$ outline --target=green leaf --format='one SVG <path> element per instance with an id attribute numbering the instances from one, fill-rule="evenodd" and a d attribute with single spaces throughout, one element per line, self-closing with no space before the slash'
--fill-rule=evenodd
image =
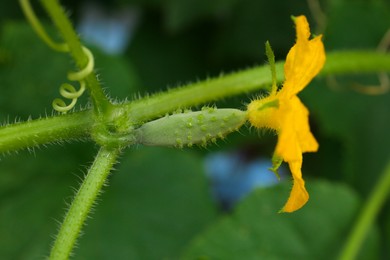
<path id="1" fill-rule="evenodd" d="M 242 0 L 234 6 L 234 10 L 224 17 L 222 26 L 220 26 L 218 31 L 214 34 L 211 51 L 214 59 L 219 61 L 221 66 L 225 66 L 233 61 L 237 64 L 242 63 L 241 67 L 253 63 L 260 63 L 264 61 L 264 53 L 263 44 L 268 40 L 275 52 L 276 60 L 283 59 L 286 53 L 292 45 L 294 41 L 294 31 L 292 27 L 291 15 L 307 14 L 308 12 L 306 3 L 301 1 L 297 2 L 285 1 L 281 2 L 265 1 Z"/>
<path id="2" fill-rule="evenodd" d="M 200 157 L 193 153 L 170 149 L 138 148 L 123 155 L 123 164 L 119 165 L 119 170 L 112 173 L 109 187 L 105 187 L 98 205 L 88 221 L 75 253 L 75 259 L 159 259 L 176 257 L 184 246 L 196 234 L 215 219 L 215 209 L 211 200 Z M 35 158 L 30 154 L 21 153 L 17 156 L 10 156 L 1 164 L 0 187 L 0 256 L 5 259 L 37 259 L 49 254 L 50 247 L 66 208 L 64 201 L 69 203 L 83 176 L 77 168 L 78 164 L 92 160 L 91 151 L 84 149 L 85 145 L 72 145 L 67 147 L 73 153 L 63 154 L 63 148 L 51 148 L 45 152 L 38 152 Z"/>
<path id="3" fill-rule="evenodd" d="M 128 59 L 132 62 L 139 76 L 144 92 L 160 91 L 166 89 L 167 86 L 172 87 L 200 78 L 205 78 L 209 70 L 208 62 L 206 56 L 205 49 L 201 40 L 205 36 L 201 36 L 202 30 L 192 30 L 177 34 L 169 34 L 161 29 L 161 20 L 157 19 L 155 13 L 145 16 L 133 39 L 126 54 Z M 158 47 L 155 46 L 158 41 Z M 218 72 L 221 72 L 219 67 Z"/>
<path id="4" fill-rule="evenodd" d="M 68 145 L 69 153 L 64 153 L 63 148 L 50 148 L 46 151 L 37 151 L 33 154 L 26 152 L 19 152 L 17 156 L 9 155 L 1 159 L 0 171 L 0 256 L 4 259 L 41 259 L 48 255 L 53 239 L 58 227 L 58 223 L 62 218 L 65 212 L 66 204 L 70 202 L 74 192 L 72 188 L 76 188 L 82 177 L 82 172 L 76 168 L 78 164 L 92 159 L 90 150 L 85 149 L 85 145 L 75 144 L 77 145 Z"/>
<path id="5" fill-rule="evenodd" d="M 182 247 L 196 234 L 212 221 L 215 216 L 214 206 L 211 202 L 200 158 L 193 153 L 170 149 L 140 148 L 123 155 L 123 162 L 119 168 L 119 172 L 114 172 L 111 177 L 110 186 L 106 189 L 96 210 L 85 229 L 85 234 L 79 241 L 79 247 L 75 251 L 76 259 L 176 259 Z"/>
<path id="6" fill-rule="evenodd" d="M 53 51 L 43 43 L 40 40 L 29 25 L 23 22 L 9 22 L 2 25 L 2 33 L 0 43 L 1 48 L 6 52 L 8 57 L 5 63 L 0 66 L 0 84 L 2 92 L 0 96 L 1 113 L 6 115 L 12 119 L 17 116 L 22 118 L 32 115 L 37 115 L 42 114 L 46 111 L 52 111 L 51 104 L 53 99 L 60 96 L 58 92 L 59 86 L 66 81 L 66 73 L 72 69 L 70 65 L 70 58 L 62 53 L 58 53 Z"/>
<path id="7" fill-rule="evenodd" d="M 176 31 L 181 30 L 189 26 L 199 22 L 203 21 L 208 18 L 220 16 L 225 14 L 231 12 L 236 5 L 239 1 L 237 0 L 216 0 L 212 1 L 204 0 L 169 0 L 168 4 L 164 5 L 165 13 L 166 27 L 172 31 Z"/>
<path id="8" fill-rule="evenodd" d="M 226 216 L 195 239 L 193 241 L 185 252 L 184 259 L 335 259 L 339 253 L 352 222 L 359 208 L 359 200 L 355 193 L 345 186 L 320 181 L 306 183 L 311 197 L 307 205 L 299 211 L 288 214 L 281 214 L 277 213 L 287 198 L 288 185 L 281 185 L 266 189 L 258 189 L 239 205 L 231 216 Z M 362 251 L 370 250 L 371 254 L 367 259 L 375 259 L 377 252 L 371 251 L 371 244 L 369 248 L 365 247 Z M 375 238 L 376 233 L 371 239 Z"/>
<path id="9" fill-rule="evenodd" d="M 360 0 L 330 0 L 328 8 L 327 26 L 327 30 L 325 33 L 325 45 L 327 49 L 354 48 L 358 49 L 369 48 L 375 48 L 379 43 L 384 34 L 390 25 L 390 22 L 388 18 L 390 14 L 389 2 L 385 0 L 372 1 Z M 359 27 L 359 31 L 355 29 Z"/>

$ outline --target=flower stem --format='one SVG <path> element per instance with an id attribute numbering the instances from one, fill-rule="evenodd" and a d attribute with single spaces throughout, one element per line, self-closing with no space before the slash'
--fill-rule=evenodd
<path id="1" fill-rule="evenodd" d="M 74 60 L 77 66 L 80 70 L 84 69 L 88 62 L 88 58 L 83 51 L 83 47 L 80 42 L 78 37 L 70 21 L 67 17 L 63 9 L 59 4 L 58 0 L 41 0 L 43 6 L 60 32 L 62 36 L 67 44 L 69 48 L 70 53 Z M 99 115 L 104 113 L 111 105 L 109 101 L 105 95 L 96 77 L 95 73 L 91 73 L 86 77 L 87 87 L 90 93 L 94 107 L 95 114 Z"/>
<path id="2" fill-rule="evenodd" d="M 50 255 L 50 259 L 68 259 L 79 235 L 84 222 L 94 203 L 113 166 L 114 165 L 119 154 L 119 149 L 107 149 L 102 147 L 98 153 L 86 177 L 76 195 L 67 213 L 57 236 Z"/>
<path id="3" fill-rule="evenodd" d="M 363 208 L 354 226 L 340 255 L 339 260 L 350 260 L 355 259 L 363 242 L 377 215 L 382 206 L 385 202 L 390 193 L 390 161 L 385 169 L 383 174 L 377 183 L 372 193 Z"/>

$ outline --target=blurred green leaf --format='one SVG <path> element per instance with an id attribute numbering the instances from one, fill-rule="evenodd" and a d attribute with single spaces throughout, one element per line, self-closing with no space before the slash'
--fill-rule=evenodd
<path id="1" fill-rule="evenodd" d="M 123 162 L 119 167 L 119 172 L 114 172 L 110 181 L 110 187 L 106 188 L 101 201 L 85 229 L 85 234 L 80 241 L 80 247 L 75 251 L 76 259 L 175 259 L 184 245 L 188 243 L 193 236 L 215 219 L 215 210 L 211 201 L 202 165 L 201 159 L 195 154 L 188 151 L 185 152 L 171 149 L 151 148 L 141 148 L 123 155 Z"/>
<path id="2" fill-rule="evenodd" d="M 85 234 L 79 241 L 80 246 L 75 253 L 76 259 L 130 259 L 157 259 L 177 257 L 183 246 L 187 244 L 194 235 L 215 219 L 215 211 L 203 171 L 201 160 L 196 154 L 168 149 L 139 148 L 123 155 L 123 164 L 111 176 L 110 185 L 104 189 L 101 199 L 84 230 Z M 37 157 L 22 153 L 17 157 L 13 156 L 1 165 L 0 192 L 0 257 L 6 259 L 23 259 L 42 258 L 49 253 L 52 238 L 56 233 L 58 226 L 57 221 L 61 221 L 66 207 L 64 200 L 69 203 L 73 196 L 72 187 L 77 189 L 82 178 L 71 173 L 78 173 L 77 164 L 91 160 L 91 150 L 87 151 L 80 145 L 71 145 L 68 149 L 73 153 L 63 154 L 63 148 L 51 148 L 46 152 L 38 152 Z"/>
<path id="3" fill-rule="evenodd" d="M 171 34 L 161 30 L 160 21 L 154 14 L 149 14 L 144 20 L 134 37 L 133 42 L 131 43 L 127 53 L 128 58 L 134 65 L 136 71 L 139 76 L 144 91 L 158 91 L 165 90 L 167 86 L 172 87 L 192 81 L 201 76 L 203 79 L 208 71 L 205 45 L 209 32 L 201 29 L 194 29 L 181 33 L 175 34 Z M 200 39 L 204 39 L 202 45 L 199 44 Z"/>
<path id="4" fill-rule="evenodd" d="M 274 51 L 277 59 L 283 59 L 293 44 L 295 32 L 293 28 L 293 23 L 291 19 L 291 15 L 299 15 L 304 14 L 310 17 L 306 3 L 302 1 L 295 2 L 287 1 L 281 2 L 244 0 L 234 6 L 234 11 L 222 18 L 217 30 L 213 35 L 212 47 L 210 52 L 213 59 L 219 61 L 219 66 L 225 66 L 233 61 L 236 67 L 238 62 L 241 67 L 256 64 L 263 63 L 266 59 L 264 53 L 264 45 L 266 41 L 269 41 Z"/>
<path id="5" fill-rule="evenodd" d="M 329 0 L 327 8 L 328 14 L 328 18 L 327 29 L 325 33 L 325 45 L 327 49 L 356 48 L 374 48 L 378 45 L 387 29 L 390 27 L 390 21 L 388 18 L 390 15 L 390 6 L 387 0 L 368 1 L 364 0 Z"/>
<path id="6" fill-rule="evenodd" d="M 277 214 L 278 211 L 286 200 L 287 196 L 288 185 L 281 185 L 266 189 L 259 189 L 254 192 L 238 206 L 233 214 L 222 219 L 200 235 L 193 241 L 184 254 L 184 259 L 335 259 L 344 243 L 359 206 L 359 200 L 355 193 L 345 186 L 323 181 L 312 181 L 307 183 L 307 187 L 311 196 L 310 200 L 304 208 L 291 214 Z M 377 233 L 373 233 L 369 242 L 361 251 L 366 254 L 361 255 L 362 259 L 376 259 L 378 252 L 374 251 Z"/>
<path id="7" fill-rule="evenodd" d="M 239 1 L 237 0 L 216 0 L 212 1 L 204 0 L 170 0 L 165 6 L 165 13 L 166 17 L 165 20 L 167 28 L 172 31 L 176 31 L 184 29 L 189 26 L 197 22 L 202 22 L 208 18 L 219 17 L 223 16 L 231 12 L 236 5 Z"/>
<path id="8" fill-rule="evenodd" d="M 51 103 L 54 98 L 59 96 L 58 89 L 61 84 L 66 81 L 66 74 L 71 68 L 70 58 L 62 53 L 57 53 L 51 50 L 43 43 L 37 37 L 30 26 L 23 22 L 18 23 L 14 22 L 3 23 L 0 45 L 3 50 L 8 54 L 7 62 L 0 67 L 0 85 L 2 93 L 0 100 L 2 117 L 8 116 L 13 119 L 16 116 L 25 118 L 30 115 L 38 115 L 48 111 L 52 111 Z"/>
<path id="9" fill-rule="evenodd" d="M 72 189 L 77 187 L 82 176 L 81 171 L 77 169 L 80 162 L 91 161 L 91 151 L 86 149 L 80 143 L 67 146 L 68 153 L 64 153 L 64 147 L 52 147 L 45 151 L 36 151 L 36 153 L 20 152 L 17 156 L 11 155 L 1 158 L 0 173 L 0 259 L 41 259 L 48 255 L 53 239 L 58 227 L 58 221 L 62 220 L 66 208 L 65 201 L 69 203 L 74 193 Z"/>
<path id="10" fill-rule="evenodd" d="M 17 1 L 0 1 L 0 24 L 1 24 L 8 20 L 17 18 L 21 18 L 23 17 L 21 9 Z"/>

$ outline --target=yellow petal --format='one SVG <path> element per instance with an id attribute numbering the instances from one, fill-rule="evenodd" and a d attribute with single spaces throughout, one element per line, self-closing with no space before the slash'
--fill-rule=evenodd
<path id="1" fill-rule="evenodd" d="M 291 97 L 299 92 L 317 75 L 322 68 L 325 62 L 325 52 L 323 44 L 321 40 L 322 36 L 318 36 L 309 41 L 310 33 L 309 25 L 305 16 L 300 16 L 295 19 L 297 40 L 295 45 L 289 50 L 284 67 L 285 79 L 281 92 L 287 97 Z"/>
<path id="2" fill-rule="evenodd" d="M 293 162 L 290 162 L 289 165 L 293 178 L 293 186 L 289 196 L 288 200 L 282 209 L 281 212 L 291 212 L 295 211 L 299 209 L 303 206 L 305 205 L 309 198 L 309 195 L 305 188 L 304 180 L 302 179 L 302 175 L 301 171 L 302 161 L 297 161 Z"/>
<path id="3" fill-rule="evenodd" d="M 296 111 L 294 104 L 291 101 L 291 99 L 281 98 L 279 100 L 279 114 L 278 112 L 280 123 L 279 135 L 275 151 L 276 154 L 281 157 L 287 162 L 292 161 L 302 160 L 302 150 L 301 150 L 297 133 L 297 128 L 296 124 L 302 122 L 296 122 L 296 115 L 301 111 Z"/>
<path id="4" fill-rule="evenodd" d="M 299 145 L 302 153 L 307 152 L 316 152 L 319 146 L 318 143 L 312 134 L 310 130 L 309 119 L 309 111 L 300 100 L 296 95 L 291 98 L 291 104 L 294 108 L 294 127 L 296 131 Z"/>
<path id="5" fill-rule="evenodd" d="M 280 104 L 278 113 L 280 122 L 280 127 L 279 136 L 275 151 L 276 154 L 284 159 L 284 161 L 289 162 L 302 160 L 302 153 L 307 152 L 314 152 L 318 150 L 318 144 L 310 130 L 309 121 L 309 113 L 306 107 L 305 107 L 297 96 L 294 96 L 289 99 L 285 99 L 281 98 L 279 102 Z"/>
<path id="6" fill-rule="evenodd" d="M 297 161 L 302 159 L 302 151 L 299 142 L 297 134 L 294 128 L 293 121 L 293 117 L 289 115 L 284 121 L 284 125 L 290 125 L 290 127 L 282 127 L 280 131 L 275 151 L 275 154 L 283 158 L 285 162 L 293 161 Z"/>

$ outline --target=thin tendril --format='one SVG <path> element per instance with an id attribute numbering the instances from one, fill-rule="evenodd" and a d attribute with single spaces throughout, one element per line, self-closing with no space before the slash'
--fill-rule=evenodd
<path id="1" fill-rule="evenodd" d="M 29 1 L 30 0 L 20 0 L 20 4 L 25 15 L 28 20 L 39 37 L 51 48 L 57 51 L 62 52 L 68 52 L 69 48 L 67 44 L 65 43 L 58 43 L 54 42 L 46 32 L 43 27 L 33 10 Z"/>
<path id="2" fill-rule="evenodd" d="M 77 92 L 76 90 L 73 86 L 67 83 L 62 84 L 59 90 L 61 95 L 62 96 L 67 99 L 72 99 L 71 103 L 67 106 L 63 99 L 58 98 L 54 99 L 52 103 L 53 108 L 57 111 L 60 112 L 65 113 L 73 108 L 76 104 L 79 97 L 84 93 L 85 89 L 85 85 L 86 85 L 84 80 L 80 80 L 80 88 Z"/>
<path id="3" fill-rule="evenodd" d="M 94 57 L 92 53 L 89 49 L 84 46 L 82 46 L 82 49 L 84 53 L 87 57 L 88 58 L 88 62 L 85 68 L 77 72 L 69 72 L 68 75 L 68 79 L 72 81 L 79 81 L 85 78 L 86 77 L 93 71 L 94 67 Z"/>
<path id="4" fill-rule="evenodd" d="M 93 71 L 94 67 L 94 58 L 92 53 L 89 49 L 82 45 L 82 49 L 87 58 L 88 58 L 88 62 L 84 69 L 76 72 L 69 72 L 67 76 L 68 80 L 73 81 L 79 81 L 80 85 L 80 89 L 78 91 L 71 85 L 67 83 L 62 84 L 59 91 L 62 97 L 72 100 L 70 104 L 66 105 L 65 101 L 59 98 L 53 99 L 52 105 L 55 110 L 59 112 L 65 113 L 73 108 L 76 104 L 78 99 L 84 92 L 86 88 L 86 84 L 84 79 Z M 29 0 L 20 0 L 21 5 L 24 13 L 28 20 L 31 24 L 33 28 L 40 38 L 51 48 L 57 51 L 64 52 L 69 52 L 69 47 L 67 43 L 57 43 L 52 40 L 48 35 L 39 21 L 32 8 Z"/>
<path id="5" fill-rule="evenodd" d="M 62 84 L 59 91 L 62 97 L 68 99 L 72 99 L 71 103 L 68 105 L 61 99 L 58 98 L 53 101 L 52 105 L 55 110 L 59 112 L 65 113 L 72 109 L 76 104 L 78 99 L 84 92 L 86 88 L 86 83 L 84 79 L 93 71 L 94 67 L 94 58 L 92 53 L 89 49 L 84 46 L 81 46 L 84 52 L 88 59 L 88 62 L 85 68 L 77 72 L 69 72 L 67 78 L 71 81 L 79 81 L 80 85 L 80 89 L 78 91 L 71 85 L 66 83 Z"/>
<path id="6" fill-rule="evenodd" d="M 67 99 L 72 99 L 71 103 L 68 105 L 61 99 L 58 98 L 53 101 L 52 105 L 55 110 L 59 112 L 65 113 L 73 108 L 76 104 L 78 99 L 84 92 L 86 88 L 86 84 L 84 79 L 93 71 L 94 67 L 94 58 L 92 53 L 89 49 L 84 46 L 81 46 L 84 52 L 88 59 L 88 62 L 85 68 L 77 72 L 69 72 L 67 78 L 71 81 L 79 81 L 80 85 L 80 89 L 78 91 L 71 85 L 66 83 L 61 85 L 60 92 L 61 96 Z"/>

